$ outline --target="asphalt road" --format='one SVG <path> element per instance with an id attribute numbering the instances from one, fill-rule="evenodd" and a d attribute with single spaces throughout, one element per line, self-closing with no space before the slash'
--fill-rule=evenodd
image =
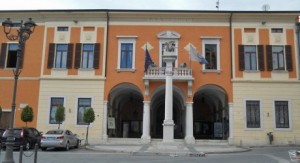
<path id="1" fill-rule="evenodd" d="M 184 163 L 223 163 L 287 163 L 291 162 L 291 160 L 288 151 L 291 150 L 300 150 L 299 146 L 294 146 L 292 147 L 276 147 L 254 148 L 248 152 L 239 153 L 221 154 L 211 154 L 204 157 L 188 156 L 178 156 L 138 155 L 134 155 L 126 153 L 106 153 L 95 151 L 91 151 L 83 149 L 72 149 L 69 151 L 58 150 L 38 151 L 37 163 Z M 23 157 L 23 163 L 34 163 L 34 157 L 33 155 L 30 157 Z M 17 163 L 19 162 L 19 152 L 14 150 L 14 161 Z M 1 151 L 0 159 L 2 163 L 5 156 L 5 151 Z M 33 151 L 26 151 L 25 155 L 29 156 Z"/>

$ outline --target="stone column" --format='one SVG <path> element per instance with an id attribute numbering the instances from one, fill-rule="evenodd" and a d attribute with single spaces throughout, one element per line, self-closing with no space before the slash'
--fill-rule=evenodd
<path id="1" fill-rule="evenodd" d="M 141 138 L 141 142 L 147 144 L 148 142 L 149 144 L 151 140 L 150 133 L 150 101 L 144 101 L 143 116 L 143 133 Z"/>
<path id="2" fill-rule="evenodd" d="M 233 103 L 229 103 L 228 105 L 229 113 L 229 132 L 228 143 L 231 145 L 233 145 L 234 142 L 233 137 L 233 127 L 234 129 L 233 122 Z"/>
<path id="3" fill-rule="evenodd" d="M 107 132 L 107 117 L 108 105 L 108 101 L 104 101 L 103 108 L 103 124 L 102 131 L 103 135 L 102 136 L 103 142 L 107 142 L 108 137 Z"/>
<path id="4" fill-rule="evenodd" d="M 195 139 L 193 135 L 193 102 L 187 102 L 186 105 L 186 129 L 185 134 L 186 134 L 185 138 L 185 142 L 188 144 L 195 144 Z"/>

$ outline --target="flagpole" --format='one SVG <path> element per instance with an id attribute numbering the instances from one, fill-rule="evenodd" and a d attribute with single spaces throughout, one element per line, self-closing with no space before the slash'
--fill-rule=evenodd
<path id="1" fill-rule="evenodd" d="M 191 62 L 192 64 L 191 59 L 191 53 L 190 55 L 191 51 L 191 43 L 189 43 L 190 45 L 189 49 L 190 47 L 189 52 L 189 54 L 190 66 L 192 68 Z"/>

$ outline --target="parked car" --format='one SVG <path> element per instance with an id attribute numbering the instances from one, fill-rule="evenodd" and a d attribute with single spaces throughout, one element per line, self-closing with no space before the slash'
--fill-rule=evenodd
<path id="1" fill-rule="evenodd" d="M 14 142 L 14 147 L 19 148 L 20 148 L 21 145 L 23 145 L 24 150 L 28 150 L 34 147 L 36 143 L 40 146 L 41 134 L 37 129 L 28 127 L 21 127 L 19 128 L 12 128 L 5 130 L 5 131 L 2 137 L 2 144 L 3 148 L 6 148 L 5 143 L 9 141 L 10 142 Z"/>
<path id="2" fill-rule="evenodd" d="M 43 151 L 47 149 L 49 147 L 60 148 L 64 148 L 65 150 L 69 150 L 70 148 L 71 147 L 78 148 L 80 143 L 80 139 L 78 138 L 76 134 L 74 134 L 69 130 L 55 129 L 57 130 L 50 130 L 43 135 L 41 141 L 41 148 Z"/>

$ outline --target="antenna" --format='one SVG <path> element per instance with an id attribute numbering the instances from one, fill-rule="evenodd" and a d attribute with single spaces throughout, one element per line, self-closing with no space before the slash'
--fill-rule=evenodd
<path id="1" fill-rule="evenodd" d="M 262 10 L 265 11 L 269 11 L 270 7 L 270 5 L 269 4 L 265 4 L 262 6 Z"/>
<path id="2" fill-rule="evenodd" d="M 220 4 L 219 0 L 216 2 L 216 7 L 219 12 L 219 4 Z"/>

